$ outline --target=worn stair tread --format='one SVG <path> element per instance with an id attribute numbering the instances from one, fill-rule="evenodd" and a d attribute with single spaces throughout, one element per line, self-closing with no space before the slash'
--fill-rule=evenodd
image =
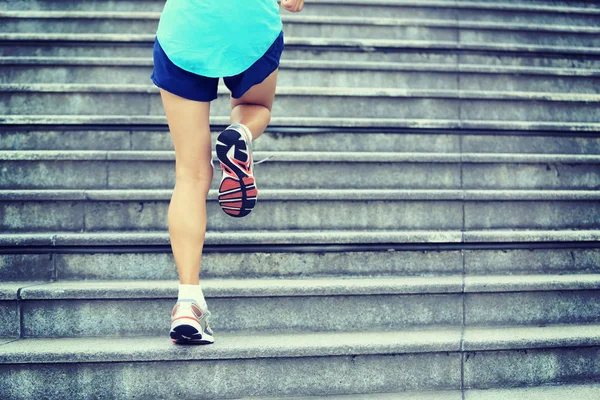
<path id="1" fill-rule="evenodd" d="M 600 48 L 588 46 L 542 45 L 536 44 L 514 43 L 457 42 L 452 40 L 442 41 L 416 40 L 373 39 L 345 38 L 300 37 L 286 37 L 286 46 L 331 47 L 363 49 L 381 48 L 394 49 L 430 49 L 455 51 L 459 50 L 474 51 L 507 52 L 549 53 L 587 55 L 600 55 Z M 75 33 L 0 33 L 0 42 L 28 42 L 51 43 L 57 42 L 110 43 L 118 44 L 133 43 L 141 43 L 149 45 L 154 41 L 155 34 L 109 34 L 91 33 L 87 34 Z"/>
<path id="2" fill-rule="evenodd" d="M 256 245 L 261 244 L 300 245 L 323 244 L 386 244 L 471 243 L 569 242 L 594 242 L 600 240 L 600 230 L 474 230 L 461 232 L 457 230 L 420 230 L 408 231 L 394 230 L 344 231 L 337 230 L 315 231 L 294 230 L 293 231 L 207 232 L 206 245 Z M 39 246 L 129 246 L 142 245 L 146 246 L 169 245 L 169 237 L 167 231 L 145 231 L 143 232 L 103 232 L 99 233 L 47 232 L 9 234 L 0 234 L 0 246 L 6 247 Z"/>
<path id="3" fill-rule="evenodd" d="M 462 276 L 443 276 L 441 277 L 398 277 L 370 278 L 358 277 L 307 279 L 203 279 L 203 289 L 207 297 L 252 297 L 317 296 L 407 294 L 438 293 L 459 293 L 462 289 Z M 50 283 L 30 285 L 20 291 L 20 299 L 25 300 L 46 300 L 87 299 L 176 298 L 178 282 L 171 280 L 169 281 L 61 281 Z M 600 281 L 600 276 L 589 275 L 571 279 L 573 287 L 579 282 Z"/>
<path id="4" fill-rule="evenodd" d="M 403 7 L 417 7 L 436 8 L 440 7 L 462 9 L 475 9 L 519 11 L 540 11 L 558 13 L 571 13 L 600 14 L 600 8 L 592 6 L 585 7 L 577 6 L 552 5 L 541 3 L 522 3 L 497 1 L 461 1 L 439 0 L 425 0 L 421 1 L 409 0 L 313 0 L 312 2 L 318 4 L 345 4 L 371 6 L 377 5 Z"/>
<path id="5" fill-rule="evenodd" d="M 528 121 L 496 121 L 474 120 L 451 120 L 380 118 L 322 118 L 300 117 L 273 117 L 270 124 L 271 128 L 284 126 L 291 127 L 316 127 L 323 128 L 327 127 L 344 128 L 388 128 L 447 129 L 458 129 L 481 130 L 485 129 L 502 130 L 580 132 L 600 132 L 600 123 L 584 122 Z M 123 115 L 41 115 L 0 115 L 0 126 L 24 125 L 29 126 L 77 125 L 94 126 L 167 126 L 167 121 L 165 116 Z M 210 119 L 210 124 L 225 126 L 229 125 L 229 117 L 217 116 Z"/>
<path id="6" fill-rule="evenodd" d="M 387 393 L 369 394 L 367 398 L 375 400 L 505 400 L 509 399 L 530 400 L 560 400 L 591 399 L 600 397 L 600 384 L 562 384 L 554 385 L 519 388 L 485 389 L 466 389 L 463 398 L 461 391 L 457 390 Z M 306 397 L 245 397 L 240 400 L 313 400 L 322 399 L 322 396 L 310 396 Z M 365 400 L 365 394 L 353 394 L 351 395 L 334 395 L 324 397 L 330 400 Z"/>
<path id="7" fill-rule="evenodd" d="M 600 77 L 600 69 L 590 68 L 566 68 L 535 66 L 494 65 L 431 63 L 400 63 L 369 61 L 294 60 L 281 60 L 280 69 L 354 70 L 359 71 L 383 71 L 461 73 L 534 75 L 572 77 Z M 153 63 L 152 59 L 135 57 L 130 58 L 120 57 L 115 58 L 97 57 L 62 57 L 0 56 L 0 65 L 21 66 L 85 66 L 130 67 L 136 66 L 145 67 L 151 67 Z"/>
<path id="8" fill-rule="evenodd" d="M 372 97 L 407 98 L 463 99 L 474 100 L 515 100 L 561 102 L 580 102 L 591 103 L 600 102 L 600 94 L 582 93 L 527 92 L 519 91 L 505 91 L 450 89 L 419 89 L 373 88 L 323 87 L 285 86 L 278 88 L 278 96 L 295 96 Z M 152 84 L 92 84 L 14 83 L 0 83 L 0 92 L 41 93 L 158 93 L 158 89 Z M 229 94 L 228 90 L 221 87 L 220 94 Z"/>
<path id="9" fill-rule="evenodd" d="M 433 27 L 490 30 L 519 31 L 574 33 L 584 33 L 595 34 L 600 33 L 600 28 L 594 26 L 570 25 L 525 24 L 521 23 L 449 19 L 431 18 L 404 18 L 361 17 L 329 15 L 324 16 L 310 15 L 289 15 L 283 14 L 282 21 L 286 24 L 311 24 L 369 26 L 390 26 Z M 136 12 L 78 11 L 4 11 L 0 10 L 0 18 L 9 19 L 43 19 L 58 20 L 71 19 L 92 20 L 96 19 L 131 20 L 143 20 L 158 21 L 161 12 L 150 12 L 140 11 Z"/>
<path id="10" fill-rule="evenodd" d="M 524 11 L 529 12 L 543 12 L 576 14 L 593 15 L 600 14 L 600 9 L 593 4 L 585 6 L 577 5 L 551 4 L 547 4 L 547 2 L 535 2 L 519 3 L 507 1 L 492 2 L 486 1 L 460 1 L 460 2 L 444 0 L 425 0 L 421 1 L 407 0 L 312 0 L 311 4 L 320 5 L 341 5 L 364 6 L 368 7 L 372 6 L 403 7 L 436 8 L 472 10 Z"/>
<path id="11" fill-rule="evenodd" d="M 487 293 L 532 291 L 571 291 L 600 289 L 600 274 L 569 274 L 565 275 L 540 274 L 536 275 L 500 276 L 495 275 L 473 276 L 389 277 L 376 278 L 354 277 L 281 279 L 203 279 L 203 290 L 208 298 L 225 297 L 335 296 L 366 295 L 460 293 Z M 145 280 L 127 281 L 80 281 L 34 282 L 0 284 L 0 294 L 4 293 L 7 299 L 11 289 L 16 299 L 16 288 L 20 288 L 19 295 L 20 300 L 52 300 L 109 299 L 176 298 L 178 283 L 173 280 Z"/>
<path id="12" fill-rule="evenodd" d="M 166 334 L 164 337 L 115 337 L 81 338 L 25 339 L 2 345 L 0 353 L 0 364 L 100 362 L 194 360 L 238 359 L 283 357 L 314 357 L 344 355 L 387 354 L 432 352 L 445 351 L 458 351 L 460 339 L 460 328 L 445 327 L 438 329 L 399 332 L 395 331 L 372 332 L 302 333 L 279 334 L 261 333 L 224 333 L 215 332 L 215 344 L 208 346 L 178 346 L 173 344 Z"/>
<path id="13" fill-rule="evenodd" d="M 273 161 L 292 162 L 363 162 L 367 163 L 396 162 L 419 162 L 428 163 L 433 162 L 446 163 L 450 162 L 487 163 L 555 163 L 575 164 L 588 163 L 595 164 L 600 162 L 600 154 L 589 154 L 495 153 L 465 152 L 461 153 L 443 152 L 383 152 L 313 151 L 257 151 L 253 153 L 255 159 L 269 158 Z M 167 150 L 19 150 L 0 150 L 0 161 L 60 161 L 64 160 L 75 161 L 100 161 L 104 160 L 113 161 L 175 161 L 175 151 Z M 217 156 L 213 151 L 213 157 Z"/>
<path id="14" fill-rule="evenodd" d="M 263 189 L 260 193 L 260 201 L 384 201 L 407 200 L 456 201 L 461 200 L 470 201 L 600 201 L 600 191 L 594 190 L 490 190 L 468 189 L 390 189 Z M 171 199 L 172 189 L 68 189 L 36 189 L 34 190 L 0 190 L 0 202 L 15 201 L 167 201 Z M 208 200 L 217 199 L 218 191 L 214 189 L 209 192 Z"/>
<path id="15" fill-rule="evenodd" d="M 172 344 L 169 337 L 124 337 L 21 339 L 1 345 L 0 364 L 111 362 L 127 362 L 180 360 L 206 360 L 284 357 L 313 357 L 343 355 L 388 354 L 408 353 L 511 350 L 521 350 L 545 348 L 597 346 L 600 342 L 600 325 L 560 325 L 541 327 L 466 327 L 463 335 L 461 327 L 450 327 L 397 331 L 358 332 L 292 333 L 283 334 L 279 333 L 215 333 L 216 344 L 208 346 L 179 346 Z"/>
<path id="16" fill-rule="evenodd" d="M 320 399 L 337 400 L 364 400 L 367 396 L 369 400 L 462 400 L 461 392 L 457 390 L 446 390 L 444 391 L 428 391 L 416 392 L 412 391 L 408 392 L 386 393 L 369 393 L 368 395 L 362 394 L 332 395 L 325 396 L 291 397 L 244 397 L 239 400 L 316 400 Z"/>

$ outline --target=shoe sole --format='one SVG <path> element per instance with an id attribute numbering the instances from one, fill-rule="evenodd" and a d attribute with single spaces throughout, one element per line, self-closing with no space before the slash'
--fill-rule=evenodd
<path id="1" fill-rule="evenodd" d="M 232 129 L 227 129 L 218 136 L 216 148 L 217 156 L 220 162 L 223 173 L 219 189 L 218 199 L 221 207 L 225 213 L 233 217 L 239 218 L 248 215 L 256 205 L 258 192 L 256 185 L 255 179 L 251 170 L 252 167 L 247 145 L 240 133 Z M 230 159 L 229 155 L 233 150 L 233 154 Z"/>
<path id="2" fill-rule="evenodd" d="M 170 335 L 173 343 L 178 344 L 210 344 L 214 343 L 214 338 L 205 337 L 194 327 L 190 325 L 183 324 L 176 327 L 171 330 Z"/>

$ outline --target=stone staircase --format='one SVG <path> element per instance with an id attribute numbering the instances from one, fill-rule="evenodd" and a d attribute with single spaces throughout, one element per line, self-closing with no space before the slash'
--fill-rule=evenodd
<path id="1" fill-rule="evenodd" d="M 213 191 L 210 198 L 207 240 L 201 278 L 213 316 L 216 344 L 209 346 L 174 346 L 168 337 L 169 315 L 177 294 L 177 277 L 166 231 L 166 212 L 174 180 L 174 156 L 158 93 L 150 81 L 152 42 L 163 0 L 9 0 L 0 4 L 0 381 L 0 399 L 133 399 L 306 398 L 408 400 L 592 399 L 600 397 L 600 45 L 600 6 L 591 1 L 310 0 L 300 15 L 283 14 L 286 38 L 272 125 L 256 143 L 256 158 L 273 157 L 255 168 L 262 194 L 256 210 L 242 221 L 232 219 L 220 211 Z M 227 91 L 221 90 L 210 117 L 215 135 L 228 121 Z"/>

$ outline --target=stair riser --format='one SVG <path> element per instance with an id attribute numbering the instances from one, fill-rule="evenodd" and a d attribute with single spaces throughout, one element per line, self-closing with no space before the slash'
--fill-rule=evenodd
<path id="1" fill-rule="evenodd" d="M 463 270 L 469 275 L 538 274 L 590 274 L 600 272 L 600 249 L 568 249 L 505 250 L 463 250 L 463 258 L 459 250 L 439 251 L 402 251 L 362 252 L 354 251 L 342 252 L 264 253 L 257 247 L 256 252 L 242 253 L 218 253 L 206 252 L 202 259 L 202 278 L 259 278 L 282 277 L 353 276 L 378 276 L 461 275 Z M 72 280 L 86 279 L 97 280 L 174 280 L 179 279 L 171 253 L 94 253 L 74 254 L 0 254 L 0 281 Z"/>
<path id="2" fill-rule="evenodd" d="M 476 74 L 472 73 L 407 71 L 339 70 L 292 69 L 282 66 L 278 75 L 278 84 L 283 86 L 346 87 L 371 87 L 409 89 L 432 89 L 457 90 L 459 81 L 461 90 L 530 91 L 566 93 L 600 93 L 600 77 L 567 77 L 546 75 Z M 50 83 L 113 84 L 148 84 L 153 67 L 60 66 L 10 66 L 0 67 L 0 83 Z"/>
<path id="3" fill-rule="evenodd" d="M 288 37 L 346 38 L 402 40 L 420 40 L 457 41 L 458 35 L 458 28 L 454 26 L 444 27 L 412 26 L 359 25 L 349 24 L 294 23 L 285 22 L 283 31 Z M 0 33 L 64 33 L 87 34 L 139 34 L 152 35 L 156 33 L 158 20 L 101 19 L 71 19 L 67 20 L 49 19 L 6 19 L 0 17 Z M 579 39 L 582 44 L 592 41 L 593 35 L 577 35 L 569 34 Z"/>
<path id="4" fill-rule="evenodd" d="M 524 23 L 530 23 L 554 25 L 583 25 L 594 26 L 598 20 L 598 16 L 572 13 L 556 13 L 541 11 L 529 12 L 514 10 L 493 10 L 452 8 L 449 1 L 447 6 L 441 7 L 399 6 L 371 5 L 367 3 L 361 6 L 341 4 L 319 4 L 311 3 L 302 10 L 301 16 L 317 16 L 330 15 L 352 17 L 360 16 L 369 18 L 434 19 L 456 19 L 460 16 L 461 20 Z M 160 13 L 164 6 L 164 1 L 104 1 L 68 3 L 55 0 L 32 3 L 25 0 L 19 0 L 3 5 L 3 9 L 19 11 L 29 10 L 34 11 L 42 10 L 65 11 L 139 11 Z M 583 6 L 568 2 L 563 6 Z M 291 15 L 282 9 L 281 16 Z"/>
<path id="5" fill-rule="evenodd" d="M 403 40 L 419 40 L 458 41 L 459 33 L 461 42 L 468 43 L 521 43 L 572 46 L 596 47 L 600 42 L 600 34 L 561 32 L 535 32 L 479 29 L 463 27 L 459 28 L 451 22 L 446 26 L 441 27 L 431 26 L 397 26 L 309 23 L 299 23 L 285 22 L 284 27 L 285 36 L 292 37 L 345 38 Z M 158 24 L 156 20 L 100 19 L 22 19 L 0 18 L 0 33 L 28 33 L 125 34 L 155 34 Z M 600 20 L 600 15 L 595 23 L 596 25 Z M 527 23 L 532 24 L 532 20 Z"/>
<path id="6" fill-rule="evenodd" d="M 209 290 L 204 291 L 213 316 L 211 324 L 216 331 L 296 331 L 310 326 L 310 331 L 338 331 L 382 329 L 404 329 L 429 326 L 460 325 L 462 321 L 463 303 L 461 294 L 368 295 L 356 296 L 313 296 L 291 297 L 212 298 Z M 27 337 L 80 337 L 122 335 L 128 336 L 151 335 L 165 335 L 169 329 L 169 313 L 175 302 L 175 297 L 167 299 L 23 300 L 22 305 L 22 336 Z M 467 293 L 464 300 L 465 323 L 469 326 L 490 325 L 494 326 L 513 325 L 580 324 L 600 322 L 600 290 L 582 291 L 552 291 L 496 293 Z"/>
<path id="7" fill-rule="evenodd" d="M 600 347 L 588 347 L 586 348 L 577 348 L 531 349 L 516 351 L 498 351 L 470 352 L 466 353 L 464 368 L 465 388 L 479 388 L 483 389 L 503 387 L 532 386 L 547 384 L 576 383 L 584 383 L 596 380 L 598 369 L 597 365 L 600 354 Z M 541 394 L 540 398 L 546 398 L 547 395 Z"/>
<path id="8" fill-rule="evenodd" d="M 539 292 L 524 292 L 475 294 L 471 293 L 467 294 L 465 300 L 465 324 L 469 326 L 510 325 L 543 325 L 580 323 L 594 323 L 600 321 L 600 291 L 594 290 L 585 291 Z"/>
<path id="9" fill-rule="evenodd" d="M 356 251 L 338 252 L 265 253 L 257 248 L 256 252 L 244 253 L 220 253 L 204 252 L 202 259 L 202 278 L 237 278 L 344 276 L 375 276 L 384 275 L 413 276 L 434 274 L 439 275 L 462 274 L 462 262 L 459 251 L 421 251 L 397 252 L 385 251 L 363 252 Z M 0 281 L 10 281 L 49 280 L 53 278 L 60 280 L 95 279 L 102 280 L 162 280 L 179 279 L 171 253 L 128 253 L 122 254 L 97 253 L 93 254 L 0 254 Z"/>
<path id="10" fill-rule="evenodd" d="M 283 132 L 274 126 L 253 143 L 254 149 L 260 151 L 331 151 L 432 152 L 459 153 L 461 140 L 463 152 L 563 154 L 600 154 L 600 137 L 591 137 L 580 136 L 575 132 L 561 136 L 554 136 L 549 133 L 544 136 L 524 133 L 520 135 L 501 134 L 495 135 L 458 133 L 454 134 L 376 133 L 347 133 L 323 132 L 317 133 L 303 132 L 299 133 Z M 0 150 L 173 150 L 171 137 L 166 127 L 156 131 L 135 129 L 129 130 L 90 130 L 50 128 L 52 130 L 13 128 L 4 127 L 0 132 Z M 213 144 L 219 132 L 212 132 Z"/>
<path id="11" fill-rule="evenodd" d="M 16 301 L 0 301 L 0 321 L 2 321 L 2 324 L 0 324 L 0 337 L 13 338 L 19 336 L 20 329 L 19 318 L 19 309 L 18 305 Z"/>
<path id="12" fill-rule="evenodd" d="M 522 121 L 591 122 L 600 120 L 599 102 L 522 100 L 455 99 L 447 98 L 374 97 L 352 96 L 318 96 L 290 95 L 278 94 L 273 113 L 273 117 L 306 117 L 327 118 L 331 117 L 350 118 L 359 115 L 364 118 L 396 118 L 441 120 L 448 119 Z M 4 92 L 0 94 L 0 114 L 15 115 L 163 115 L 164 111 L 158 91 L 149 86 L 151 93 L 66 93 Z M 213 115 L 224 116 L 230 113 L 229 96 L 222 95 L 212 106 Z"/>
<path id="13" fill-rule="evenodd" d="M 255 174 L 258 180 L 259 189 L 275 188 L 280 189 L 298 188 L 302 189 L 383 188 L 398 189 L 402 188 L 419 189 L 549 189 L 600 189 L 600 164 L 550 164 L 466 163 L 462 165 L 462 187 L 461 182 L 461 165 L 457 163 L 357 163 L 342 162 L 322 163 L 294 162 L 278 162 L 273 159 L 256 167 Z M 175 184 L 174 162 L 130 161 L 1 161 L 0 170 L 7 171 L 1 183 L 1 189 L 171 189 Z M 222 174 L 217 170 L 214 175 L 213 188 L 217 188 Z"/>
<path id="14" fill-rule="evenodd" d="M 232 218 L 224 214 L 214 200 L 207 204 L 207 229 L 212 231 L 324 229 L 354 230 L 359 229 L 395 229 L 454 230 L 463 228 L 472 230 L 483 229 L 596 229 L 600 227 L 600 202 L 554 201 L 497 201 L 468 202 L 463 205 L 461 201 L 354 201 L 350 200 L 328 201 L 323 200 L 293 201 L 260 200 L 257 208 L 247 217 L 242 219 Z M 168 200 L 160 201 L 94 201 L 0 202 L 0 229 L 10 232 L 59 231 L 85 231 L 89 232 L 106 231 L 153 230 L 167 229 Z"/>
<path id="15" fill-rule="evenodd" d="M 460 136 L 455 134 L 369 133 L 302 132 L 298 133 L 281 131 L 277 128 L 269 127 L 267 132 L 253 143 L 253 149 L 260 151 L 338 151 L 424 152 L 460 152 Z M 172 140 L 167 127 L 157 131 L 145 130 L 85 130 L 73 129 L 39 130 L 15 129 L 5 127 L 0 133 L 0 149 L 5 150 L 173 150 Z M 526 146 L 523 142 L 527 138 L 511 137 L 500 137 L 498 141 L 503 143 L 520 139 L 520 149 L 531 147 L 538 151 L 538 146 L 543 146 L 544 151 L 549 151 L 556 147 L 560 152 L 581 153 L 589 150 L 591 154 L 600 153 L 600 138 L 547 138 L 530 139 L 534 144 Z M 220 132 L 212 132 L 212 144 Z M 493 148 L 499 144 L 485 144 Z"/>
<path id="16" fill-rule="evenodd" d="M 349 48 L 343 49 L 307 47 L 287 44 L 282 56 L 282 60 L 322 60 L 395 62 L 412 63 L 441 63 L 456 64 L 458 58 L 466 64 L 539 66 L 567 68 L 600 68 L 600 58 L 590 56 L 582 57 L 575 54 L 555 54 L 548 56 L 542 54 L 486 51 L 484 55 L 466 50 L 457 51 L 420 49 L 395 49 L 391 51 L 366 51 Z M 105 44 L 95 43 L 67 43 L 48 41 L 43 43 L 15 42 L 0 42 L 0 56 L 11 56 L 82 57 L 129 58 L 138 57 L 152 59 L 152 42 L 142 43 L 121 43 L 117 42 Z"/>
<path id="17" fill-rule="evenodd" d="M 288 358 L 265 358 L 198 361 L 97 363 L 16 365 L 0 366 L 0 396 L 13 399 L 50 398 L 88 399 L 95 398 L 130 399 L 134 393 L 137 398 L 152 399 L 163 399 L 172 397 L 175 392 L 179 399 L 218 398 L 241 398 L 251 394 L 256 396 L 307 395 L 323 396 L 329 394 L 383 392 L 414 390 L 455 389 L 460 387 L 460 358 L 458 354 L 436 353 L 423 353 L 407 355 L 364 355 Z M 87 384 L 91 378 L 96 384 Z M 212 371 L 209 378 L 207 370 Z"/>
<path id="18" fill-rule="evenodd" d="M 461 296 L 457 294 L 429 295 L 306 296 L 300 297 L 211 298 L 210 292 L 204 290 L 212 314 L 211 327 L 216 331 L 242 331 L 246 332 L 265 331 L 336 331 L 386 329 L 396 329 L 421 326 L 440 325 L 461 325 Z M 124 335 L 168 335 L 170 323 L 170 312 L 177 299 L 173 298 L 163 299 L 118 300 L 114 299 L 98 300 L 30 300 L 23 302 L 23 337 L 78 337 Z"/>

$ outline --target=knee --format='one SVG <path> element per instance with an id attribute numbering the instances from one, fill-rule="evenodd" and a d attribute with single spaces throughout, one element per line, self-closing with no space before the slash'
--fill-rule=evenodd
<path id="1" fill-rule="evenodd" d="M 208 165 L 201 168 L 200 167 L 180 166 L 176 166 L 176 183 L 181 184 L 192 184 L 196 186 L 200 186 L 208 192 L 213 178 L 213 169 L 209 163 Z"/>

